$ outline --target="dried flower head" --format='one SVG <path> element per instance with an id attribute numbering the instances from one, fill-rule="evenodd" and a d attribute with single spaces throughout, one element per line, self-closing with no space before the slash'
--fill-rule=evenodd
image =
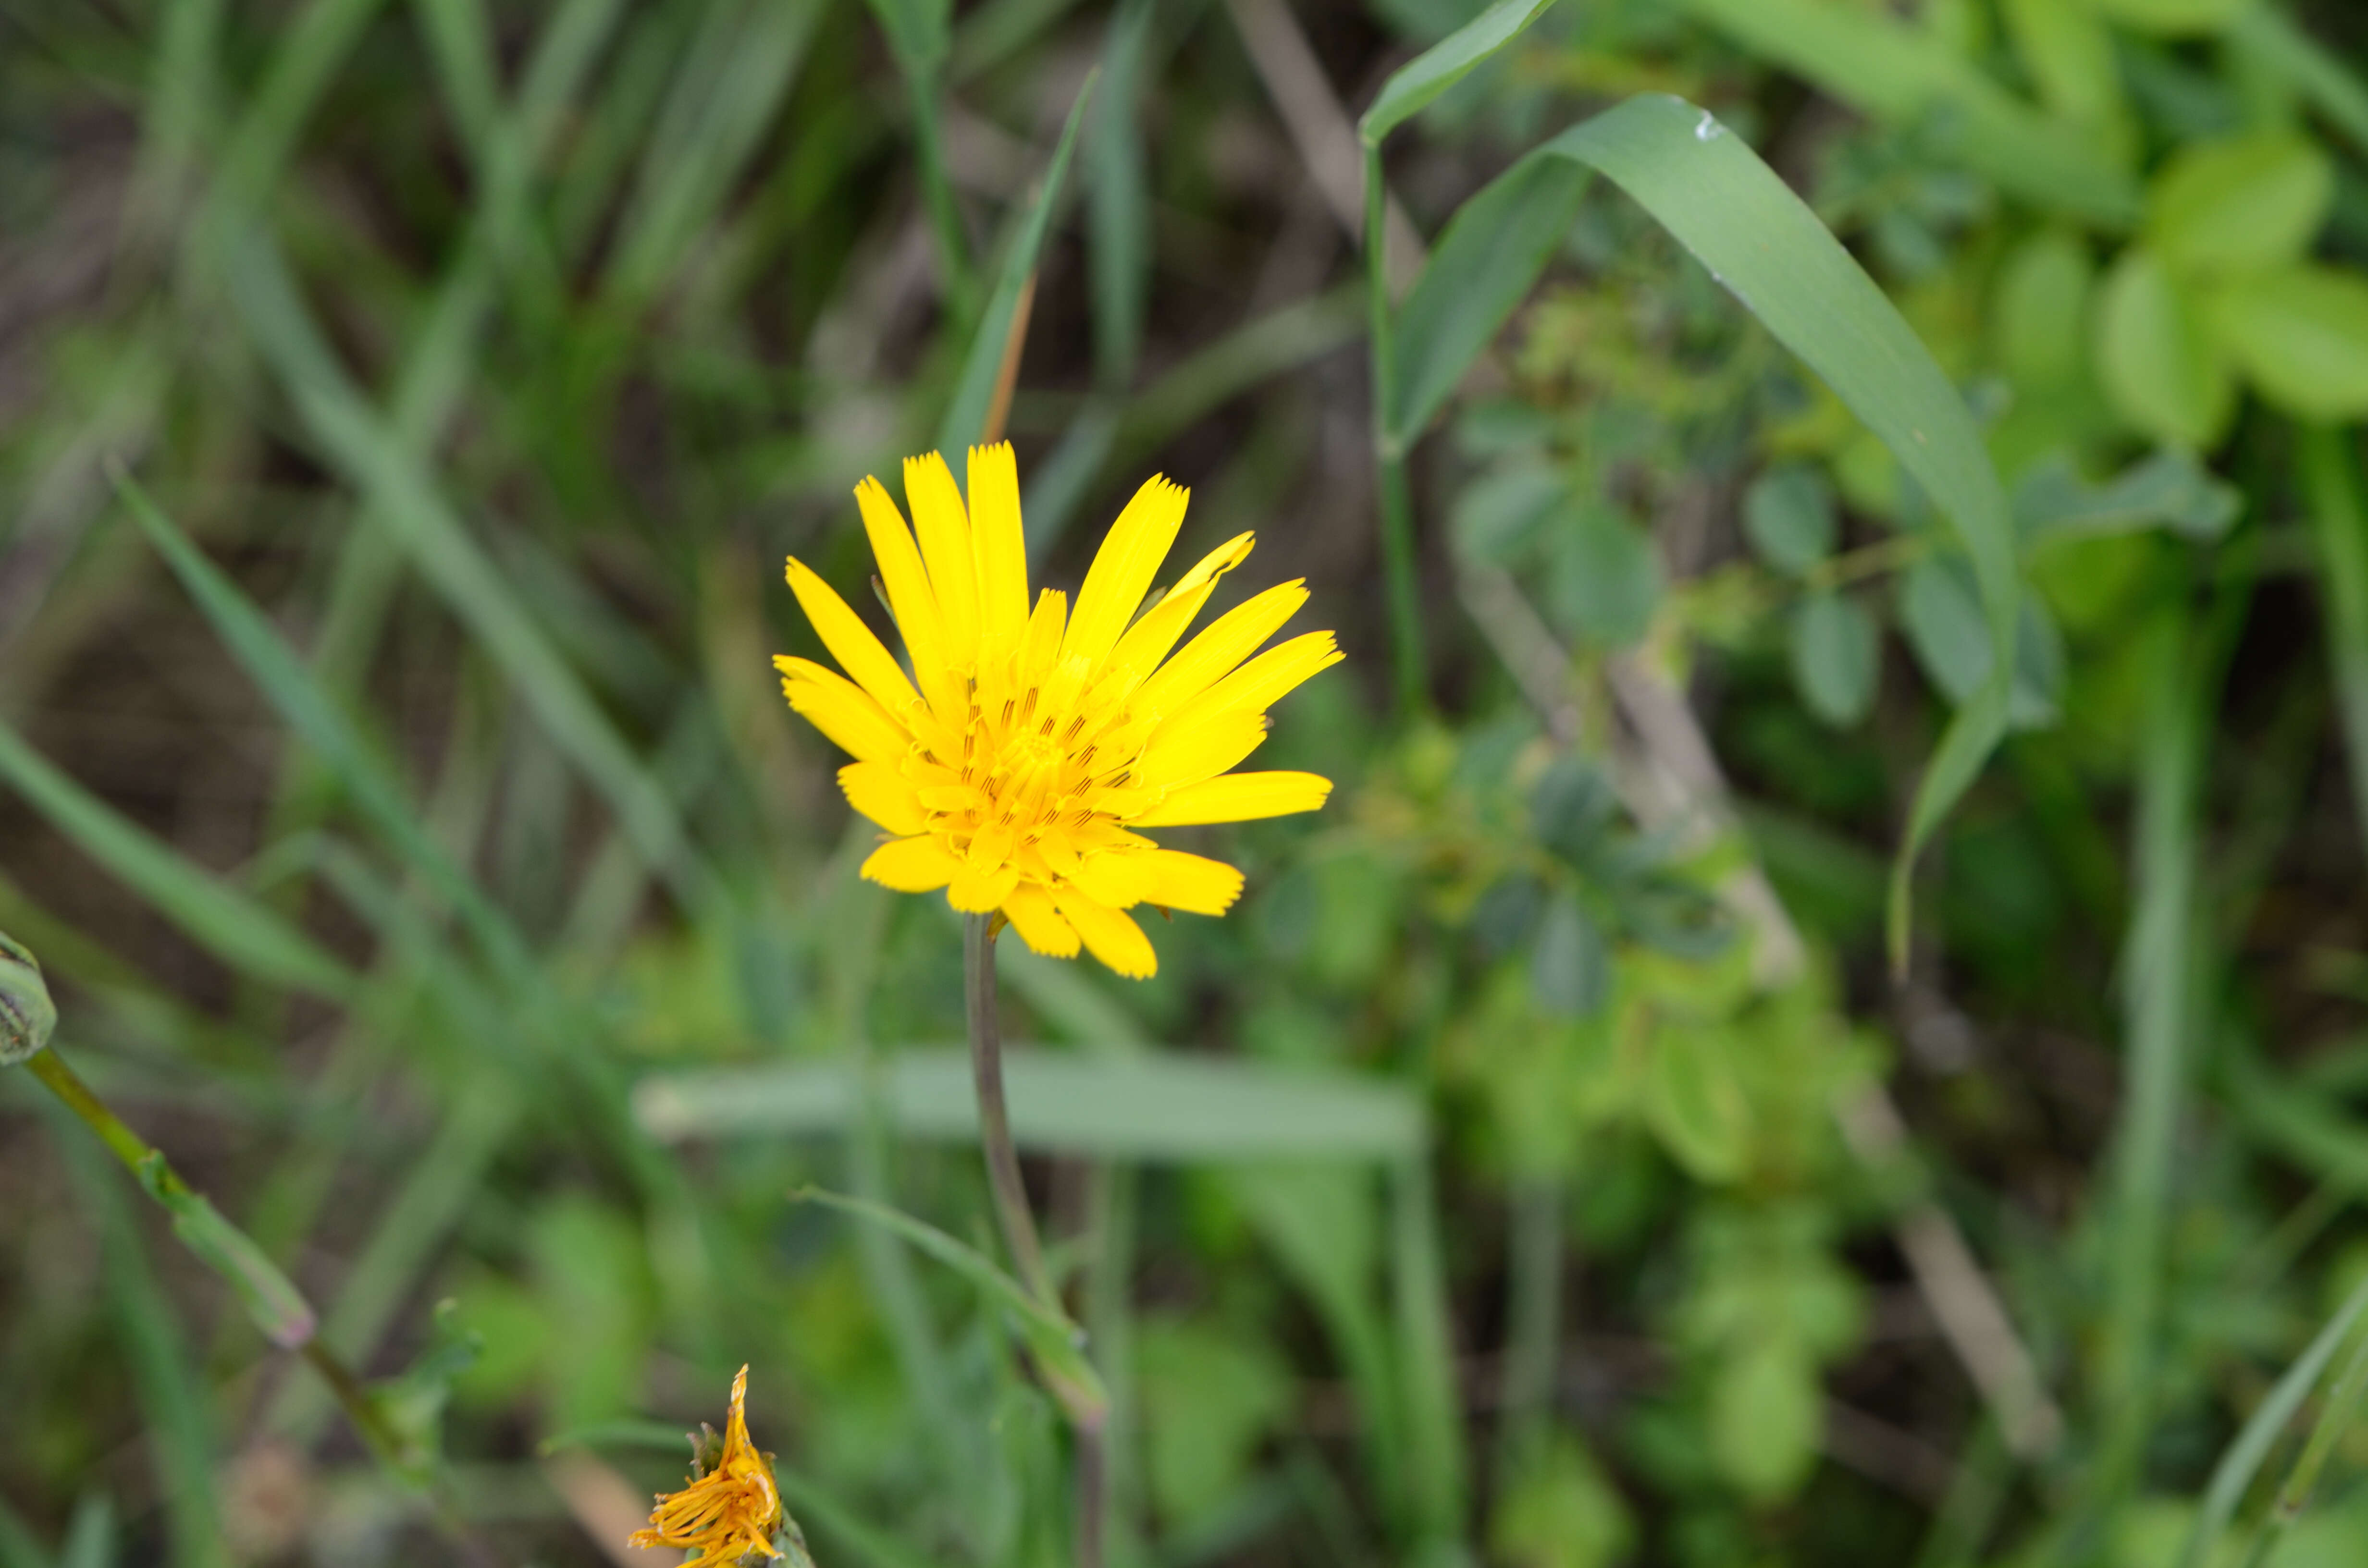
<path id="1" fill-rule="evenodd" d="M 768 1560 L 784 1556 L 772 1543 L 784 1517 L 768 1459 L 753 1447 L 744 1415 L 748 1369 L 744 1365 L 733 1381 L 727 1424 L 719 1455 L 702 1471 L 695 1467 L 689 1484 L 680 1491 L 657 1496 L 649 1527 L 632 1535 L 628 1544 L 636 1548 L 672 1549 L 700 1553 L 683 1568 L 724 1568 L 757 1555 Z"/>
<path id="2" fill-rule="evenodd" d="M 1237 898 L 1244 878 L 1230 865 L 1159 846 L 1133 829 L 1263 818 L 1320 808 L 1331 782 L 1307 772 L 1229 772 L 1265 739 L 1272 702 L 1341 657 L 1329 632 L 1312 632 L 1257 652 L 1309 596 L 1298 580 L 1258 593 L 1177 648 L 1220 578 L 1249 554 L 1253 536 L 1244 532 L 1192 565 L 1146 613 L 1136 614 L 1182 524 L 1189 493 L 1157 476 L 1142 486 L 1108 533 L 1070 612 L 1065 595 L 1047 588 L 1030 605 L 1017 472 L 1009 445 L 970 449 L 967 502 L 939 454 L 906 460 L 904 475 L 913 532 L 879 481 L 869 477 L 855 492 L 912 676 L 829 586 L 793 557 L 786 574 L 799 602 L 845 676 L 803 658 L 777 658 L 790 704 L 856 759 L 838 777 L 854 808 L 894 835 L 865 861 L 862 875 L 901 892 L 945 891 L 954 909 L 1001 913 L 1034 951 L 1068 958 L 1083 948 L 1121 975 L 1148 977 L 1157 965 L 1150 941 L 1126 911 L 1140 903 L 1216 915 Z"/>

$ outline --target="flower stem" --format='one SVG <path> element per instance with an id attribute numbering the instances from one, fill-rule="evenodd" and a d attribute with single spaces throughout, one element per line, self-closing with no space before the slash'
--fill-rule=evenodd
<path id="1" fill-rule="evenodd" d="M 965 917 L 965 988 L 968 1032 L 978 1107 L 982 1147 L 1000 1229 L 1022 1283 L 1037 1299 L 1058 1310 L 1059 1299 L 1045 1264 L 1011 1132 L 1003 1083 L 996 981 L 994 964 L 995 915 L 972 915 Z M 1102 1568 L 1108 1482 L 1106 1438 L 1099 1420 L 1072 1419 L 1076 1459 L 1075 1552 L 1078 1568 Z"/>
<path id="2" fill-rule="evenodd" d="M 968 1034 L 978 1107 L 982 1147 L 1000 1228 L 1020 1280 L 1036 1298 L 1056 1307 L 1059 1301 L 1044 1261 L 1010 1130 L 1003 1081 L 991 915 L 966 915 L 964 946 Z"/>

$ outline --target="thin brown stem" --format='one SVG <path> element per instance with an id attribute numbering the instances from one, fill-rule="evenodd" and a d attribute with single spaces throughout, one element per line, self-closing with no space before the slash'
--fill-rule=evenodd
<path id="1" fill-rule="evenodd" d="M 1075 1548 L 1077 1568 L 1102 1568 L 1105 1553 L 1107 1498 L 1109 1488 L 1107 1435 L 1101 1425 L 1079 1425 L 1074 1428 L 1076 1458 Z"/>

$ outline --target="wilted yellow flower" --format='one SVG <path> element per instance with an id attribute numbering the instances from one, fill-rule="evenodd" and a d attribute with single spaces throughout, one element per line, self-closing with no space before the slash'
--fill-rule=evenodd
<path id="1" fill-rule="evenodd" d="M 700 1553 L 683 1568 L 723 1568 L 759 1551 L 768 1560 L 784 1556 L 772 1543 L 783 1518 L 777 1485 L 767 1458 L 753 1447 L 744 1416 L 748 1368 L 743 1367 L 734 1380 L 721 1455 L 705 1474 L 696 1475 L 682 1491 L 657 1496 L 649 1528 L 635 1532 L 627 1543 L 634 1548 L 666 1548 Z"/>
<path id="2" fill-rule="evenodd" d="M 1219 915 L 1237 898 L 1244 878 L 1230 865 L 1159 846 L 1131 829 L 1247 820 L 1315 810 L 1327 798 L 1330 781 L 1307 772 L 1228 773 L 1263 741 L 1274 700 L 1341 657 L 1329 632 L 1308 633 L 1251 656 L 1309 597 L 1302 581 L 1272 587 L 1226 613 L 1168 657 L 1223 576 L 1250 552 L 1252 534 L 1240 534 L 1190 568 L 1147 614 L 1135 615 L 1182 523 L 1189 493 L 1157 476 L 1142 486 L 1105 538 L 1070 614 L 1064 594 L 1046 588 L 1030 608 L 1016 464 L 1008 444 L 969 450 L 967 502 L 938 453 L 905 460 L 904 477 L 918 541 L 882 484 L 869 477 L 855 492 L 893 613 L 911 660 L 912 677 L 829 585 L 792 557 L 788 583 L 845 676 L 803 658 L 777 658 L 791 705 L 858 760 L 838 773 L 851 804 L 894 836 L 866 859 L 861 874 L 900 892 L 945 890 L 954 909 L 980 915 L 999 909 L 1034 951 L 1069 958 L 1082 946 L 1121 975 L 1152 975 L 1156 955 L 1128 910 L 1139 903 Z"/>

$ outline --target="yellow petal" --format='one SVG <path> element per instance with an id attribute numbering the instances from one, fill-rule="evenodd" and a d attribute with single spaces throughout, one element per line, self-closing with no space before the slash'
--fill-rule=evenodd
<path id="1" fill-rule="evenodd" d="M 949 710 L 959 695 L 950 681 L 941 619 L 919 552 L 893 499 L 876 479 L 869 476 L 853 492 L 891 608 L 912 663 L 913 672 L 939 718 L 959 724 L 965 714 Z"/>
<path id="2" fill-rule="evenodd" d="M 1086 896 L 1113 910 L 1127 909 L 1142 901 L 1148 873 L 1136 863 L 1142 858 L 1140 852 L 1114 851 L 1083 856 L 1069 878 Z"/>
<path id="3" fill-rule="evenodd" d="M 1236 900 L 1244 885 L 1244 876 L 1237 869 L 1215 860 L 1179 851 L 1158 849 L 1137 855 L 1144 877 L 1143 901 L 1157 906 L 1208 915 L 1222 915 Z"/>
<path id="4" fill-rule="evenodd" d="M 882 846 L 868 858 L 860 869 L 860 876 L 899 892 L 927 892 L 947 885 L 962 870 L 962 864 L 934 838 L 927 835 L 896 839 Z"/>
<path id="5" fill-rule="evenodd" d="M 1246 531 L 1203 558 L 1170 588 L 1165 597 L 1127 630 L 1111 652 L 1110 667 L 1133 671 L 1136 684 L 1148 676 L 1170 652 L 1213 592 L 1219 579 L 1247 558 L 1254 543 L 1254 534 Z"/>
<path id="6" fill-rule="evenodd" d="M 853 809 L 891 834 L 907 835 L 921 833 L 928 817 L 912 784 L 890 763 L 879 761 L 857 762 L 839 769 L 837 777 L 845 794 Z"/>
<path id="7" fill-rule="evenodd" d="M 948 901 L 956 910 L 967 914 L 985 914 L 1000 907 L 1017 888 L 1019 878 L 1018 869 L 1006 863 L 984 868 L 967 862 L 947 887 Z"/>
<path id="8" fill-rule="evenodd" d="M 1075 957 L 1080 949 L 1078 933 L 1056 909 L 1051 895 L 1042 887 L 1032 883 L 1020 885 L 1003 902 L 1002 910 L 1028 947 L 1040 955 L 1066 959 Z"/>
<path id="9" fill-rule="evenodd" d="M 942 456 L 933 452 L 905 460 L 904 474 L 906 496 L 940 614 L 948 658 L 957 666 L 975 663 L 980 646 L 977 579 L 969 524 L 962 495 Z"/>
<path id="10" fill-rule="evenodd" d="M 893 763 L 905 756 L 913 744 L 911 734 L 862 690 L 838 674 L 811 661 L 781 655 L 774 663 L 783 675 L 783 689 L 791 706 L 832 742 L 862 761 Z"/>
<path id="11" fill-rule="evenodd" d="M 1129 825 L 1139 827 L 1195 824 L 1252 820 L 1315 810 L 1323 805 L 1332 788 L 1330 780 L 1305 772 L 1275 771 L 1224 775 L 1175 790 L 1152 809 L 1133 819 Z"/>
<path id="12" fill-rule="evenodd" d="M 1146 681 L 1134 697 L 1133 707 L 1139 711 L 1172 714 L 1245 660 L 1307 601 L 1308 595 L 1303 580 L 1295 580 L 1266 590 L 1224 614 L 1198 635 Z"/>
<path id="13" fill-rule="evenodd" d="M 1190 493 L 1156 475 L 1139 489 L 1108 533 L 1082 585 L 1062 648 L 1063 659 L 1082 661 L 1089 669 L 1100 664 L 1133 617 L 1182 524 Z"/>
<path id="14" fill-rule="evenodd" d="M 988 447 L 973 447 L 968 453 L 968 493 L 973 550 L 979 596 L 983 656 L 989 660 L 1017 649 L 1030 612 L 1025 541 L 1016 461 L 1010 443 L 1003 442 Z"/>
<path id="15" fill-rule="evenodd" d="M 1091 955 L 1124 978 L 1149 978 L 1156 970 L 1156 955 L 1139 926 L 1127 915 L 1099 903 L 1074 888 L 1066 885 L 1053 895 L 1057 908 L 1075 928 Z"/>
<path id="16" fill-rule="evenodd" d="M 1132 769 L 1133 778 L 1150 785 L 1175 789 L 1222 774 L 1246 759 L 1266 737 L 1270 722 L 1263 712 L 1221 712 L 1203 720 L 1162 724 Z"/>
<path id="17" fill-rule="evenodd" d="M 1224 714 L 1262 713 L 1275 701 L 1320 671 L 1342 661 L 1331 631 L 1304 633 L 1259 654 L 1209 688 L 1203 695 L 1176 711 L 1167 722 L 1182 726 L 1199 723 Z"/>
<path id="18" fill-rule="evenodd" d="M 889 713 L 895 716 L 920 699 L 890 653 L 827 584 L 794 557 L 788 559 L 785 576 L 821 640 L 847 675 Z"/>
<path id="19" fill-rule="evenodd" d="M 1067 597 L 1059 590 L 1046 588 L 1041 592 L 1025 631 L 1019 662 L 1022 685 L 1042 683 L 1056 662 L 1063 639 Z"/>

